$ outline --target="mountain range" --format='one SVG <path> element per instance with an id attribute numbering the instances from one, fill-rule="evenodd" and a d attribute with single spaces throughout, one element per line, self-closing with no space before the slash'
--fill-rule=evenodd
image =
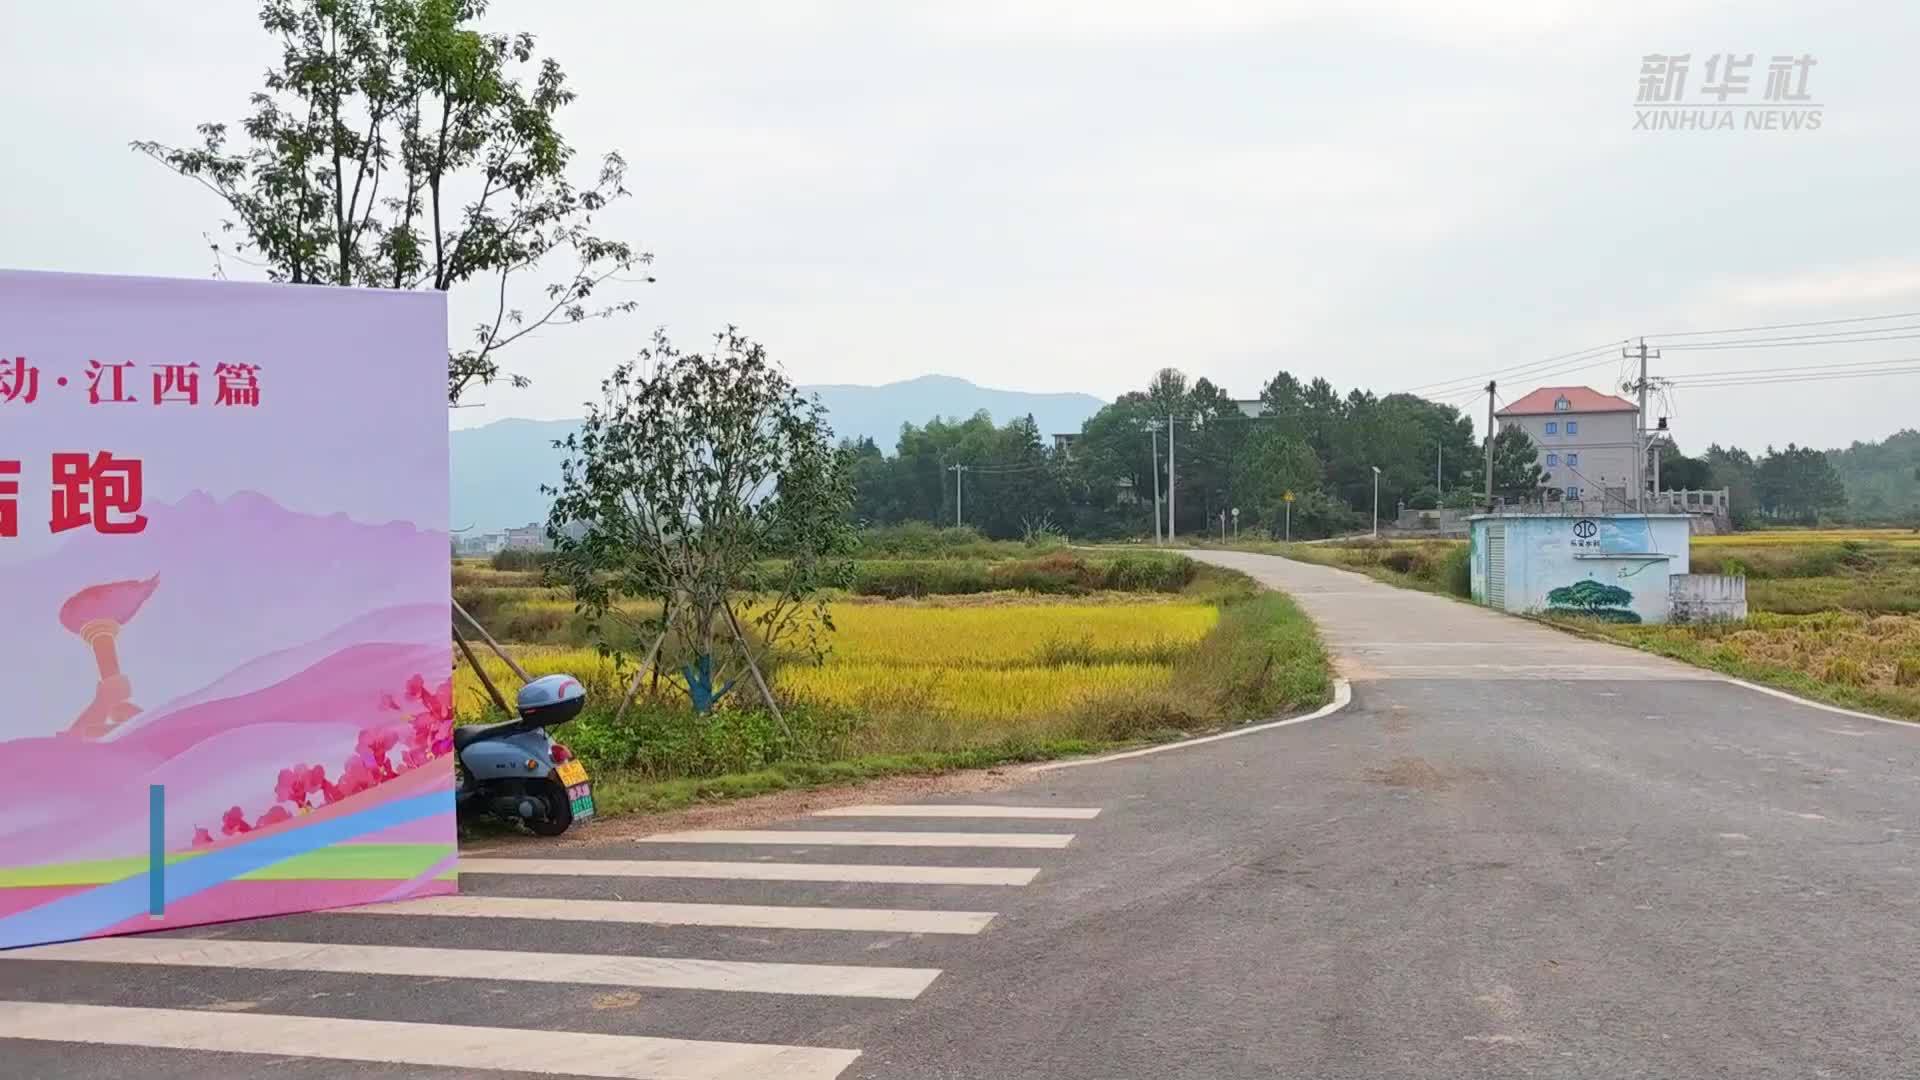
<path id="1" fill-rule="evenodd" d="M 876 386 L 828 384 L 799 387 L 802 393 L 819 398 L 837 438 L 870 438 L 891 454 L 903 424 L 923 424 L 934 418 L 965 418 L 984 410 L 998 423 L 1031 413 L 1043 434 L 1075 432 L 1106 403 L 1091 395 L 1075 393 L 1031 393 L 982 387 L 958 377 L 932 375 Z M 540 489 L 557 481 L 563 456 L 552 444 L 577 430 L 579 421 L 508 419 L 451 433 L 452 524 L 454 529 L 483 534 L 545 520 L 549 500 Z"/>

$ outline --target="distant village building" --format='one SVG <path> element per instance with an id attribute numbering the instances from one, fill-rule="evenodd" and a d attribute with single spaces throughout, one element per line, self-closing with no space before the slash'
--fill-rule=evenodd
<path id="1" fill-rule="evenodd" d="M 545 524 L 531 523 L 525 526 L 517 528 L 510 528 L 505 531 L 505 550 L 542 551 L 549 550 L 551 545 L 547 536 Z"/>
<path id="2" fill-rule="evenodd" d="M 1547 486 L 1559 490 L 1567 501 L 1616 500 L 1615 507 L 1627 507 L 1633 487 L 1638 407 L 1633 403 L 1580 385 L 1539 388 L 1495 412 L 1500 425 L 1524 429 L 1537 448 L 1537 461 L 1548 475 Z"/>

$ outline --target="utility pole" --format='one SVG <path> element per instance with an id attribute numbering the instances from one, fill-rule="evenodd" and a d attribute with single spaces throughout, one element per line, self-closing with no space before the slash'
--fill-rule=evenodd
<path id="1" fill-rule="evenodd" d="M 963 477 L 964 471 L 969 471 L 970 467 L 963 465 L 957 464 L 949 467 L 949 470 L 954 472 L 956 476 L 956 512 L 955 524 L 958 528 L 962 523 L 962 497 Z"/>
<path id="2" fill-rule="evenodd" d="M 1439 444 L 1436 448 L 1436 499 L 1444 497 L 1444 491 L 1442 477 L 1442 466 L 1444 451 L 1444 444 Z"/>
<path id="3" fill-rule="evenodd" d="M 1491 379 L 1486 387 L 1488 395 L 1488 416 L 1485 457 L 1485 497 L 1490 508 L 1493 497 L 1494 426 L 1494 405 L 1496 382 Z"/>
<path id="4" fill-rule="evenodd" d="M 1639 378 L 1635 384 L 1638 394 L 1638 409 L 1635 439 L 1634 496 L 1634 509 L 1639 512 L 1646 512 L 1646 481 L 1649 444 L 1646 419 L 1647 405 L 1647 393 L 1649 388 L 1648 367 L 1648 357 L 1659 358 L 1658 350 L 1650 352 L 1642 336 L 1636 349 L 1623 349 L 1623 356 L 1630 359 L 1637 357 L 1639 361 Z"/>
<path id="5" fill-rule="evenodd" d="M 1170 542 L 1175 539 L 1176 533 L 1175 497 L 1176 477 L 1175 466 L 1174 431 L 1175 417 L 1170 411 L 1168 418 L 1169 445 L 1168 450 L 1167 525 L 1167 540 Z"/>
<path id="6" fill-rule="evenodd" d="M 1157 434 L 1157 426 L 1149 425 L 1153 448 L 1153 517 L 1155 532 L 1155 540 L 1157 545 L 1163 542 L 1163 534 L 1161 514 L 1160 475 Z"/>

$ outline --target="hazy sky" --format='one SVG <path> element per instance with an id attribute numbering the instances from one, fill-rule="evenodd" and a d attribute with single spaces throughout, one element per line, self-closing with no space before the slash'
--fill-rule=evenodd
<path id="1" fill-rule="evenodd" d="M 659 257 L 639 313 L 623 322 L 557 330 L 504 356 L 534 387 L 482 391 L 455 422 L 576 415 L 606 369 L 662 324 L 688 345 L 730 321 L 761 339 L 800 382 L 877 382 L 937 371 L 1000 387 L 1119 394 L 1171 364 L 1249 397 L 1279 368 L 1385 392 L 1485 372 L 1634 335 L 1920 311 L 1915 70 L 1920 4 L 1886 3 L 1492 0 L 1320 4 L 1166 0 L 701 3 L 497 0 L 493 25 L 534 31 L 581 91 L 564 127 L 584 157 L 617 147 L 630 160 L 633 198 L 609 223 Z M 188 141 L 198 121 L 240 118 L 271 52 L 247 1 L 10 3 L 6 169 L 0 169 L 0 263 L 17 268 L 205 276 L 211 264 L 200 235 L 221 217 L 211 196 L 125 149 L 135 137 Z M 1670 412 L 1684 450 L 1714 442 L 1844 444 L 1920 423 L 1920 374 L 1886 378 L 1672 391 Z M 1756 54 L 1747 101 L 1760 102 L 1770 54 L 1813 55 L 1806 90 L 1823 108 L 1819 131 L 1633 131 L 1643 53 L 1692 53 L 1687 101 L 1698 101 L 1708 55 Z M 1864 344 L 1669 353 L 1654 371 L 1674 375 L 1920 356 L 1920 339 Z M 1548 381 L 1615 382 L 1617 360 Z M 1538 383 L 1522 375 L 1501 384 L 1510 401 Z M 455 296 L 455 338 L 477 316 Z"/>

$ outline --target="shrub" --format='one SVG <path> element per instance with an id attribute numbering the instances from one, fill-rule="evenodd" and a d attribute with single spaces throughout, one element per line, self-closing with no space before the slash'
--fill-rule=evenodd
<path id="1" fill-rule="evenodd" d="M 1471 596 L 1471 550 L 1467 544 L 1457 544 L 1440 561 L 1436 577 L 1447 593 L 1464 598 Z"/>
<path id="2" fill-rule="evenodd" d="M 1906 687 L 1911 686 L 1920 687 L 1920 657 L 1903 657 L 1897 661 L 1894 674 L 1894 682 L 1896 686 Z"/>
<path id="3" fill-rule="evenodd" d="M 516 549 L 510 549 L 495 553 L 490 560 L 491 569 L 502 571 L 515 571 L 542 570 L 551 564 L 556 553 L 549 551 L 536 551 Z"/>
<path id="4" fill-rule="evenodd" d="M 1866 670 L 1860 662 L 1850 657 L 1835 657 L 1828 662 L 1823 677 L 1826 681 L 1851 685 L 1864 685 L 1868 680 Z"/>

